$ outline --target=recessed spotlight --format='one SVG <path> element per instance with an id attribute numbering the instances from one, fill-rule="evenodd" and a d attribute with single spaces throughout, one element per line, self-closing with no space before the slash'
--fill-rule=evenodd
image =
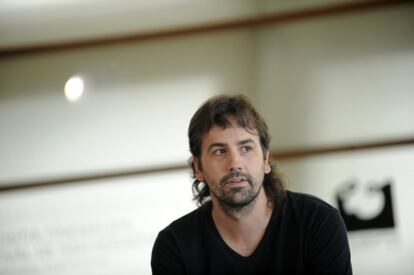
<path id="1" fill-rule="evenodd" d="M 84 82 L 82 78 L 78 76 L 74 76 L 67 80 L 67 81 L 64 88 L 66 99 L 71 102 L 75 102 L 77 101 L 82 97 L 84 89 Z"/>

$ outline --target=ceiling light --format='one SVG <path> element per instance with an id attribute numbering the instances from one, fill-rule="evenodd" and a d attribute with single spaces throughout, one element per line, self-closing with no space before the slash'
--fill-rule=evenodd
<path id="1" fill-rule="evenodd" d="M 71 102 L 75 102 L 79 100 L 82 96 L 84 89 L 84 82 L 82 78 L 78 76 L 72 76 L 66 83 L 64 89 L 67 100 Z"/>

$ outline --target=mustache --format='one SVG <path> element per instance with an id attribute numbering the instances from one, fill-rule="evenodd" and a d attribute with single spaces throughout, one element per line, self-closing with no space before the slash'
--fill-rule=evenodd
<path id="1" fill-rule="evenodd" d="M 252 179 L 250 175 L 246 173 L 239 171 L 231 171 L 220 180 L 221 185 L 225 185 L 227 182 L 233 178 L 241 178 L 245 179 L 250 185 L 252 183 Z"/>

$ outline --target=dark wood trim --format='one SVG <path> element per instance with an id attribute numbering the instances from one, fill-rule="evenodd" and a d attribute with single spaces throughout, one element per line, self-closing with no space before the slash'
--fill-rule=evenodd
<path id="1" fill-rule="evenodd" d="M 408 139 L 403 139 L 387 141 L 355 144 L 334 146 L 327 147 L 307 148 L 297 149 L 282 151 L 272 151 L 271 156 L 273 159 L 280 160 L 287 160 L 297 158 L 301 158 L 305 157 L 331 153 L 340 153 L 361 150 L 380 149 L 388 147 L 402 146 L 407 145 L 414 145 L 414 138 L 406 138 Z"/>
<path id="2" fill-rule="evenodd" d="M 187 169 L 190 167 L 184 163 L 182 164 L 178 164 L 167 166 L 152 167 L 146 168 L 141 168 L 125 170 L 111 171 L 103 173 L 96 173 L 73 176 L 63 176 L 40 180 L 32 181 L 27 181 L 15 182 L 0 184 L 0 192 L 19 190 L 30 188 L 46 187 L 82 183 L 89 181 L 105 180 L 114 178 L 118 178 L 136 176 L 148 174 L 157 173 L 176 171 Z"/>
<path id="3" fill-rule="evenodd" d="M 286 11 L 269 14 L 263 14 L 255 16 L 228 21 L 211 23 L 202 25 L 169 29 L 116 36 L 110 36 L 92 39 L 78 40 L 53 43 L 40 44 L 18 47 L 13 47 L 0 49 L 0 58 L 32 54 L 49 53 L 58 51 L 71 50 L 92 47 L 134 42 L 155 39 L 197 34 L 201 33 L 221 31 L 250 27 L 254 27 L 269 24 L 274 24 L 290 22 L 305 19 L 336 15 L 368 10 L 376 8 L 382 8 L 395 6 L 403 4 L 414 3 L 414 0 L 371 0 L 367 1 L 355 1 L 339 3 L 324 6 L 307 8 L 298 10 Z"/>
<path id="4" fill-rule="evenodd" d="M 0 192 L 15 191 L 31 188 L 59 186 L 60 185 L 65 185 L 82 184 L 88 181 L 106 180 L 109 179 L 143 175 L 147 174 L 185 170 L 187 169 L 190 172 L 189 166 L 184 163 L 180 164 L 148 168 L 142 168 L 119 171 L 115 171 L 103 173 L 96 173 L 84 175 L 72 176 L 66 176 L 40 180 L 32 181 L 16 182 L 4 183 L 0 184 Z M 270 154 L 272 158 L 278 160 L 287 160 L 297 158 L 321 155 L 321 154 L 351 152 L 349 151 L 376 149 L 399 146 L 414 145 L 414 138 L 408 138 L 406 139 L 394 140 L 390 141 L 366 143 L 314 148 L 309 148 L 281 151 L 274 151 Z"/>

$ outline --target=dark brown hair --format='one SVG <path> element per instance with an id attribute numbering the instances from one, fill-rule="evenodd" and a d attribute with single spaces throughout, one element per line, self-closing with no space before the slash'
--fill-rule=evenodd
<path id="1" fill-rule="evenodd" d="M 234 118 L 237 122 L 239 126 L 244 128 L 248 131 L 252 133 L 258 134 L 260 142 L 264 155 L 269 150 L 270 142 L 270 136 L 268 132 L 268 128 L 264 120 L 256 111 L 251 103 L 245 96 L 241 95 L 231 96 L 224 95 L 214 97 L 206 101 L 196 112 L 191 119 L 188 131 L 189 143 L 191 153 L 193 157 L 198 159 L 201 166 L 201 149 L 203 138 L 213 126 L 219 126 L 225 128 L 231 126 L 230 117 Z M 284 192 L 284 188 L 282 179 L 279 173 L 272 167 L 271 172 L 264 175 L 263 186 L 268 199 L 275 203 L 283 198 Z M 198 204 L 202 205 L 210 199 L 210 192 L 208 186 L 204 183 L 196 179 L 194 162 L 190 159 L 190 164 L 193 171 L 193 195 Z"/>

